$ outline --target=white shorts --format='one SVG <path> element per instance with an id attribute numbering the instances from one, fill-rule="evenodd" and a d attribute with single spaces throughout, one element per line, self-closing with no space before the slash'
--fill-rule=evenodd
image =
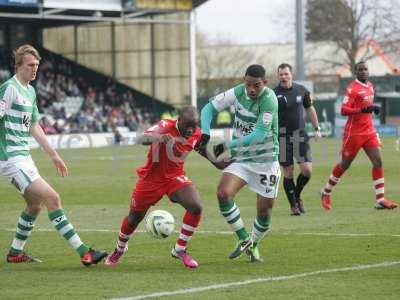
<path id="1" fill-rule="evenodd" d="M 18 156 L 9 159 L 6 161 L 0 161 L 0 173 L 6 177 L 7 177 L 8 181 L 14 185 L 18 190 L 22 194 L 24 194 L 26 188 L 37 179 L 41 177 L 36 166 L 34 162 L 30 156 Z"/>
<path id="2" fill-rule="evenodd" d="M 279 185 L 281 174 L 279 163 L 278 161 L 270 163 L 233 163 L 224 169 L 222 173 L 230 173 L 237 176 L 246 182 L 249 188 L 256 193 L 263 197 L 272 198 L 276 198 L 278 193 Z"/>

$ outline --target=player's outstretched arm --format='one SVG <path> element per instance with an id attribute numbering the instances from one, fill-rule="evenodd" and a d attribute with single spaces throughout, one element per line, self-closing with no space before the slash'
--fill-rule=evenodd
<path id="1" fill-rule="evenodd" d="M 169 134 L 161 134 L 154 132 L 152 133 L 146 133 L 137 137 L 135 140 L 135 144 L 148 145 L 150 145 L 154 143 L 162 143 L 160 142 L 168 143 L 173 137 Z"/>
<path id="2" fill-rule="evenodd" d="M 52 148 L 48 141 L 46 134 L 44 132 L 40 126 L 37 122 L 34 122 L 30 128 L 30 132 L 33 137 L 46 153 L 49 155 L 53 162 L 59 175 L 63 177 L 64 177 L 68 176 L 68 169 L 66 165 L 56 150 Z"/>
<path id="3" fill-rule="evenodd" d="M 202 136 L 204 135 L 207 140 L 205 143 L 201 138 L 194 148 L 195 151 L 205 158 L 218 169 L 222 170 L 223 169 L 224 169 L 232 163 L 234 162 L 234 158 L 226 161 L 216 161 L 211 157 L 210 156 L 206 148 L 208 143 L 209 137 L 208 135 L 203 134 Z M 203 144 L 202 146 L 200 145 Z"/>

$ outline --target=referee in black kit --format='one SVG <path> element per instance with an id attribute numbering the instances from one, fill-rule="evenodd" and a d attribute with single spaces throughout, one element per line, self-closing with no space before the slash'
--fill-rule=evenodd
<path id="1" fill-rule="evenodd" d="M 274 90 L 278 100 L 279 108 L 279 129 L 280 151 L 280 163 L 283 169 L 284 180 L 283 181 L 284 189 L 288 199 L 291 209 L 291 215 L 298 215 L 305 213 L 304 206 L 301 196 L 301 192 L 310 179 L 312 171 L 311 154 L 309 143 L 309 138 L 305 130 L 305 113 L 306 111 L 315 130 L 315 139 L 321 138 L 321 134 L 317 115 L 312 103 L 309 91 L 303 86 L 293 82 L 292 66 L 286 63 L 282 63 L 278 68 L 279 85 Z M 294 179 L 294 161 L 294 157 L 299 165 L 300 171 L 295 184 Z"/>

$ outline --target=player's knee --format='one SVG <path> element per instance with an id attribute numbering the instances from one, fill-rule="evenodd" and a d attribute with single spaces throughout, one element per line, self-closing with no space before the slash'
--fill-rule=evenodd
<path id="1" fill-rule="evenodd" d="M 137 226 L 143 219 L 145 215 L 146 214 L 141 214 L 130 212 L 128 216 L 128 222 L 130 226 Z"/>
<path id="2" fill-rule="evenodd" d="M 311 178 L 312 174 L 312 173 L 311 169 L 306 169 L 308 170 L 304 170 L 301 172 L 304 177 Z"/>
<path id="3" fill-rule="evenodd" d="M 383 163 L 381 159 L 382 158 L 377 158 L 375 159 L 374 159 L 372 163 L 374 168 L 381 168 L 383 167 Z"/>
<path id="4" fill-rule="evenodd" d="M 203 209 L 203 207 L 202 203 L 198 202 L 194 203 L 190 209 L 190 213 L 197 215 L 201 214 Z"/>
<path id="5" fill-rule="evenodd" d="M 138 225 L 140 221 L 132 214 L 129 214 L 128 217 L 128 222 L 130 226 L 136 226 Z"/>
<path id="6" fill-rule="evenodd" d="M 217 193 L 217 197 L 220 202 L 225 202 L 229 201 L 232 197 L 232 196 L 227 189 L 223 188 L 218 188 Z"/>
<path id="7" fill-rule="evenodd" d="M 39 203 L 29 203 L 27 206 L 27 212 L 31 215 L 38 215 L 40 213 L 41 209 L 41 204 Z"/>
<path id="8" fill-rule="evenodd" d="M 54 192 L 52 193 L 48 193 L 50 194 L 46 195 L 44 200 L 49 211 L 51 211 L 62 208 L 61 207 L 61 199 L 58 193 Z"/>
<path id="9" fill-rule="evenodd" d="M 284 167 L 283 170 L 283 174 L 285 178 L 292 179 L 294 176 L 294 171 L 293 166 L 289 167 Z"/>
<path id="10" fill-rule="evenodd" d="M 340 163 L 343 170 L 345 170 L 349 168 L 351 164 L 351 161 L 346 160 L 342 160 L 342 162 Z"/>

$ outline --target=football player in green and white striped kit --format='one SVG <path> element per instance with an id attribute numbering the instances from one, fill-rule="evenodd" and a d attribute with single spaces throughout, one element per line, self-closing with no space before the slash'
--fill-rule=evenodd
<path id="1" fill-rule="evenodd" d="M 222 143 L 212 147 L 216 158 L 229 149 L 234 162 L 224 169 L 217 191 L 220 211 L 237 236 L 239 241 L 234 251 L 229 256 L 230 260 L 238 257 L 245 251 L 252 262 L 262 261 L 257 245 L 270 229 L 272 207 L 277 196 L 280 177 L 280 169 L 278 161 L 279 148 L 278 139 L 278 102 L 273 90 L 266 87 L 265 68 L 260 65 L 250 65 L 246 71 L 243 83 L 210 99 L 210 102 L 201 110 L 201 125 L 203 132 L 201 147 L 205 148 L 210 137 L 210 125 L 213 117 L 219 112 L 227 108 L 233 109 L 235 113 L 232 141 L 226 143 Z M 239 208 L 234 201 L 235 194 L 246 185 L 257 194 L 256 206 L 257 214 L 254 220 L 251 233 L 246 230 Z"/>
<path id="2" fill-rule="evenodd" d="M 68 170 L 64 162 L 57 152 L 49 144 L 45 134 L 38 123 L 38 111 L 35 90 L 29 83 L 36 78 L 40 57 L 38 51 L 30 45 L 24 45 L 15 50 L 15 75 L 0 86 L 0 173 L 12 183 L 22 195 L 26 202 L 26 207 L 19 217 L 16 233 L 7 256 L 7 262 L 16 263 L 40 261 L 23 251 L 27 240 L 31 233 L 36 219 L 41 210 L 41 204 L 45 205 L 48 211 L 48 217 L 56 229 L 80 255 L 82 263 L 87 266 L 99 263 L 108 253 L 91 249 L 83 243 L 64 213 L 61 204 L 61 199 L 54 189 L 40 176 L 29 152 L 28 140 L 32 136 L 51 158 L 59 174 L 63 177 L 68 175 Z"/>

